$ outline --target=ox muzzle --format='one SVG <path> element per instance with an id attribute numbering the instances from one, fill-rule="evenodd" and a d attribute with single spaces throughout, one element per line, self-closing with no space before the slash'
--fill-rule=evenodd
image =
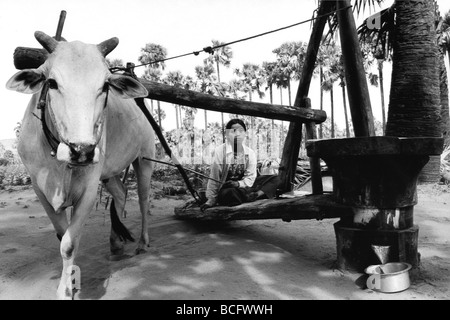
<path id="1" fill-rule="evenodd" d="M 92 164 L 98 163 L 100 151 L 96 144 L 84 143 L 77 143 L 79 144 L 71 143 L 67 144 L 62 142 L 58 145 L 57 152 L 57 158 L 59 161 L 66 162 L 74 166 L 84 166 Z"/>

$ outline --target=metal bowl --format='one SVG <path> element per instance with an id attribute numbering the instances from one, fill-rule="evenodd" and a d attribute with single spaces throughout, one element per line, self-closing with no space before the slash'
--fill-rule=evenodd
<path id="1" fill-rule="evenodd" d="M 370 275 L 367 280 L 366 284 L 369 289 L 386 293 L 391 293 L 403 291 L 409 288 L 410 284 L 409 271 L 412 267 L 410 264 L 402 262 L 393 262 L 385 264 L 375 265 L 368 266 L 365 270 L 366 273 Z"/>

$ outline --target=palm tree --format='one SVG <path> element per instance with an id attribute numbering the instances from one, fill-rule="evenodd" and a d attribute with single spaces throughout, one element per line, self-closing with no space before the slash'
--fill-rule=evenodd
<path id="1" fill-rule="evenodd" d="M 275 71 L 276 67 L 276 62 L 263 62 L 262 67 L 262 71 L 264 78 L 265 76 L 265 81 L 267 84 L 266 90 L 269 89 L 269 91 L 270 103 L 273 104 L 273 85 L 276 84 L 276 75 Z M 271 127 L 270 142 L 272 146 L 271 150 L 273 150 L 274 145 L 275 141 L 275 123 L 274 119 L 271 119 Z M 274 154 L 270 154 L 271 158 Z"/>
<path id="2" fill-rule="evenodd" d="M 152 81 L 158 82 L 161 80 L 162 74 L 161 70 L 154 68 L 146 68 L 144 72 L 143 78 L 147 80 Z M 162 111 L 160 106 L 160 102 L 158 99 L 157 104 L 157 109 L 158 123 L 162 130 L 162 123 L 161 121 L 163 117 L 162 116 Z M 151 100 L 151 112 L 153 112 L 153 100 Z"/>
<path id="3" fill-rule="evenodd" d="M 195 69 L 196 76 L 199 82 L 198 87 L 199 91 L 203 93 L 213 94 L 213 84 L 216 80 L 216 79 L 214 75 L 215 71 L 213 66 L 211 64 L 205 63 L 204 62 L 203 66 L 196 66 Z M 205 130 L 206 130 L 208 125 L 207 116 L 207 112 L 205 108 L 204 112 Z"/>
<path id="4" fill-rule="evenodd" d="M 216 66 L 217 78 L 219 83 L 221 83 L 220 72 L 220 64 L 228 68 L 230 67 L 233 54 L 231 47 L 227 46 L 224 42 L 221 42 L 216 40 L 212 40 L 212 44 L 211 53 L 209 57 L 205 59 L 205 62 L 217 65 Z M 222 111 L 221 114 L 222 128 L 224 125 L 224 115 Z"/>
<path id="5" fill-rule="evenodd" d="M 349 138 L 350 136 L 350 129 L 348 115 L 347 109 L 346 94 L 346 86 L 345 73 L 343 63 L 343 58 L 342 53 L 339 60 L 338 71 L 340 81 L 339 85 L 341 86 L 342 90 L 343 103 L 345 120 L 346 132 L 346 137 Z"/>
<path id="6" fill-rule="evenodd" d="M 443 133 L 448 139 L 448 125 L 449 121 L 448 102 L 448 92 L 443 55 L 439 50 L 438 44 L 442 44 L 440 38 L 445 40 L 444 23 L 439 24 L 440 20 L 440 14 L 434 1 L 397 1 L 389 8 L 380 12 L 381 28 L 376 30 L 368 28 L 365 22 L 358 31 L 376 45 L 380 45 L 385 52 L 389 52 L 392 47 L 392 72 L 391 89 L 387 123 L 386 124 L 386 135 L 410 137 L 420 136 L 433 137 L 440 137 Z M 426 182 L 436 182 L 439 178 L 439 161 L 435 161 L 430 156 L 430 161 L 422 171 L 419 181 Z M 359 0 L 360 4 L 370 2 L 366 0 Z"/>
<path id="7" fill-rule="evenodd" d="M 323 105 L 324 87 L 323 82 L 324 84 L 324 65 L 325 67 L 327 62 L 326 51 L 323 46 L 320 46 L 319 49 L 316 60 L 317 65 L 319 74 L 319 82 L 320 98 L 319 102 L 320 110 L 323 110 Z M 318 133 L 319 131 L 319 139 L 323 139 L 323 123 L 320 123 Z M 325 44 L 327 38 L 323 37 L 322 38 L 322 44 Z"/>
<path id="8" fill-rule="evenodd" d="M 441 109 L 443 132 L 446 146 L 450 146 L 450 117 L 448 117 L 449 111 L 448 83 L 447 75 L 447 71 L 445 67 L 445 63 L 441 61 L 441 101 L 442 111 Z M 437 31 L 438 33 L 438 42 L 441 53 L 442 58 L 447 54 L 450 63 L 450 11 L 448 11 L 441 20 L 441 21 L 438 25 Z"/>
<path id="9" fill-rule="evenodd" d="M 395 1 L 396 15 L 396 37 L 393 47 L 393 60 L 392 79 L 388 117 L 386 128 L 386 135 L 410 137 L 421 136 L 440 137 L 442 133 L 441 122 L 440 87 L 439 54 L 435 26 L 435 9 L 431 0 L 419 3 L 414 2 Z M 434 165 L 430 160 L 431 167 L 425 167 L 419 179 L 423 182 L 439 181 L 439 164 Z"/>
<path id="10" fill-rule="evenodd" d="M 276 54 L 278 67 L 282 70 L 281 71 L 285 76 L 287 81 L 287 85 L 289 101 L 289 105 L 292 105 L 291 98 L 291 80 L 298 80 L 302 69 L 303 68 L 304 58 L 306 51 L 306 45 L 302 41 L 298 42 L 285 42 L 279 47 L 271 51 Z"/>
<path id="11" fill-rule="evenodd" d="M 333 42 L 330 42 L 323 51 L 325 65 L 323 68 L 323 81 L 322 86 L 325 91 L 330 91 L 331 115 L 331 138 L 335 138 L 335 124 L 334 117 L 335 113 L 334 106 L 334 83 L 339 79 L 341 74 L 340 67 L 341 60 L 340 59 L 340 52 L 337 45 Z"/>
<path id="12" fill-rule="evenodd" d="M 241 77 L 240 81 L 241 80 L 243 91 L 248 94 L 249 101 L 252 101 L 252 96 L 253 92 L 257 92 L 260 98 L 264 98 L 264 93 L 261 89 L 265 79 L 261 75 L 260 66 L 256 64 L 250 63 L 245 63 L 242 68 L 242 70 L 238 69 L 235 69 L 234 72 L 237 76 Z M 255 121 L 254 117 L 251 117 L 250 125 L 251 133 L 255 129 Z M 255 135 L 251 134 L 249 141 L 252 147 L 254 143 L 254 136 Z"/>
<path id="13" fill-rule="evenodd" d="M 181 87 L 185 81 L 185 77 L 183 75 L 180 71 L 169 71 L 166 76 L 166 77 L 163 81 L 163 82 L 176 87 Z M 181 113 L 180 109 L 178 105 L 174 105 L 176 114 L 176 128 L 178 129 L 180 128 L 181 118 Z"/>
<path id="14" fill-rule="evenodd" d="M 144 48 L 141 48 L 141 53 L 139 57 L 138 56 L 138 61 L 143 64 L 147 64 L 145 72 L 144 77 L 145 78 L 152 81 L 160 81 L 162 73 L 161 71 L 165 70 L 165 65 L 164 61 L 167 56 L 167 50 L 162 46 L 157 44 L 151 43 L 147 43 Z M 157 103 L 158 109 L 158 122 L 162 131 L 161 114 L 161 109 L 160 102 L 158 99 Z M 151 100 L 152 108 L 153 110 L 153 103 Z"/>
<path id="15" fill-rule="evenodd" d="M 122 59 L 112 59 L 106 58 L 106 62 L 109 68 L 120 67 L 125 67 L 125 65 Z"/>

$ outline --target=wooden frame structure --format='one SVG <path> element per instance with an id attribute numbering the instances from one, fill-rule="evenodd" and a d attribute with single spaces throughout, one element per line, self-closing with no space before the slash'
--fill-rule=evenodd
<path id="1" fill-rule="evenodd" d="M 317 13 L 318 17 L 315 21 L 309 41 L 303 70 L 293 108 L 299 112 L 302 110 L 315 113 L 319 110 L 311 110 L 311 103 L 308 95 L 315 65 L 325 26 L 330 13 L 337 10 L 340 29 L 340 36 L 343 49 L 345 73 L 349 92 L 353 97 L 349 99 L 351 114 L 356 136 L 374 136 L 373 117 L 370 104 L 370 99 L 363 64 L 363 60 L 357 36 L 355 23 L 349 0 L 338 0 L 336 1 L 321 1 Z M 322 178 L 320 170 L 320 156 L 310 156 L 310 161 L 312 188 L 313 197 L 286 200 L 282 199 L 258 201 L 258 209 L 251 209 L 253 214 L 241 214 L 240 211 L 248 211 L 253 206 L 245 204 L 232 208 L 215 207 L 207 209 L 207 213 L 217 219 L 250 219 L 279 218 L 284 219 L 286 210 L 293 219 L 332 218 L 351 216 L 353 211 L 351 206 L 343 206 L 333 201 L 332 197 L 323 194 Z M 307 140 L 317 139 L 315 125 L 320 122 L 312 118 L 298 117 L 298 121 L 291 121 L 285 141 L 279 171 L 279 175 L 282 182 L 281 187 L 284 192 L 291 192 L 291 185 L 296 171 L 302 136 L 302 126 L 305 125 L 307 134 Z M 187 218 L 210 219 L 207 214 L 200 213 L 198 208 L 177 208 L 175 212 L 178 218 Z M 277 110 L 277 114 L 271 116 L 275 119 L 281 119 L 278 113 L 286 107 Z M 278 206 L 278 215 L 273 211 L 271 206 Z M 332 214 L 329 207 L 333 207 L 337 210 Z M 256 112 L 246 113 L 257 117 Z"/>

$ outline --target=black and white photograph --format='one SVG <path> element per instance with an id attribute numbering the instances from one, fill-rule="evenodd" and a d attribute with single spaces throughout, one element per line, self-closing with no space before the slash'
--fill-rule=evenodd
<path id="1" fill-rule="evenodd" d="M 166 301 L 152 305 L 163 315 L 197 317 L 282 316 L 285 302 L 312 300 L 407 300 L 450 300 L 450 126 L 448 73 L 450 69 L 450 1 L 440 0 L 65 0 L 0 0 L 1 67 L 0 166 L 0 300 L 133 300 Z"/>

